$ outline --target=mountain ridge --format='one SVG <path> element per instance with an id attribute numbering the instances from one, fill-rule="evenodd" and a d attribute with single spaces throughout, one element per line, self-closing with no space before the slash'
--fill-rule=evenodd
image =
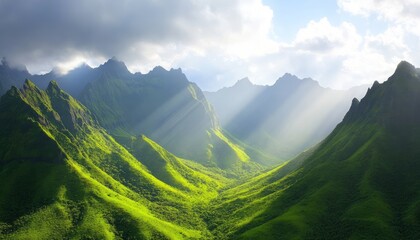
<path id="1" fill-rule="evenodd" d="M 420 114 L 416 110 L 420 108 L 420 76 L 407 70 L 404 62 L 387 81 L 381 84 L 375 83 L 360 102 L 356 98 L 344 119 L 324 141 L 297 158 L 268 172 L 224 192 L 214 203 L 214 220 L 210 225 L 217 236 L 238 239 L 344 239 L 417 239 L 420 235 L 419 214 L 420 206 L 419 183 L 420 176 L 419 145 L 420 130 L 417 126 L 420 119 Z M 230 213 L 228 217 L 216 213 Z"/>
<path id="2" fill-rule="evenodd" d="M 152 239 L 361 239 L 420 239 L 420 160 L 420 126 L 420 77 L 419 70 L 407 62 L 401 62 L 393 74 L 385 83 L 375 82 L 360 101 L 355 97 L 344 118 L 323 141 L 303 152 L 293 159 L 257 174 L 259 169 L 247 148 L 208 118 L 206 134 L 210 139 L 215 161 L 222 160 L 215 165 L 205 166 L 172 153 L 145 134 L 124 136 L 117 142 L 118 136 L 112 136 L 101 126 L 103 119 L 97 119 L 91 110 L 60 88 L 59 83 L 51 81 L 43 91 L 27 78 L 20 89 L 12 87 L 0 99 L 0 215 L 0 237 L 16 239 L 41 238 Z M 183 94 L 206 110 L 211 108 L 199 88 L 186 82 L 185 76 L 161 78 L 145 74 L 146 86 L 156 90 L 160 85 L 148 85 L 147 80 L 154 83 L 169 82 L 184 90 Z M 135 87 L 130 79 L 108 78 L 105 73 L 99 80 L 109 90 L 127 93 Z M 163 74 L 182 74 L 178 70 L 168 71 Z M 175 91 L 173 101 L 180 92 Z M 245 174 L 254 173 L 254 177 Z"/>
<path id="3" fill-rule="evenodd" d="M 215 111 L 219 118 L 221 126 L 237 138 L 245 143 L 256 147 L 280 159 L 287 160 L 322 140 L 341 121 L 349 107 L 352 98 L 361 96 L 366 90 L 363 86 L 344 91 L 334 90 L 320 86 L 318 82 L 309 78 L 301 79 L 287 72 L 271 86 L 263 86 L 246 84 L 242 85 L 235 84 L 231 87 L 222 89 L 216 92 L 205 92 L 207 98 L 214 107 Z"/>
<path id="4" fill-rule="evenodd" d="M 13 86 L 0 100 L 0 121 L 6 128 L 0 129 L 0 205 L 0 236 L 8 238 L 78 238 L 85 237 L 105 239 L 134 237 L 141 238 L 200 238 L 210 236 L 198 214 L 192 210 L 215 196 L 219 187 L 227 180 L 217 173 L 206 174 L 208 171 L 201 166 L 182 160 L 167 152 L 152 140 L 144 138 L 149 144 L 135 157 L 113 139 L 93 118 L 89 110 L 58 87 L 57 83 L 51 82 L 47 90 L 39 90 L 32 81 L 26 80 L 21 90 Z M 150 158 L 164 161 L 175 182 L 165 180 L 163 173 L 152 173 L 149 166 L 143 165 Z M 152 153 L 159 153 L 156 158 Z"/>
<path id="5" fill-rule="evenodd" d="M 144 134 L 177 155 L 187 159 L 192 159 L 203 164 L 212 165 L 222 165 L 226 156 L 214 152 L 216 148 L 222 151 L 235 152 L 234 148 L 228 151 L 226 150 L 231 147 L 219 147 L 227 143 L 213 133 L 221 127 L 212 107 L 197 85 L 189 81 L 181 69 L 173 69 L 167 70 L 162 67 L 157 66 L 146 74 L 138 73 L 133 74 L 129 71 L 124 63 L 116 58 L 112 58 L 95 68 L 83 65 L 63 75 L 58 75 L 53 72 L 43 75 L 34 75 L 35 83 L 42 88 L 48 88 L 49 78 L 55 78 L 58 84 L 90 109 L 99 123 L 117 139 L 125 142 L 124 138 L 137 137 Z M 260 154 L 256 151 L 252 151 L 259 164 L 272 160 Z M 236 158 L 238 164 L 243 165 L 240 158 Z M 260 168 L 256 164 L 254 168 Z"/>

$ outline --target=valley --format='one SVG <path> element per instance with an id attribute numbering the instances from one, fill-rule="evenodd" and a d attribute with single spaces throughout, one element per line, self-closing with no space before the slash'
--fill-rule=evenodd
<path id="1" fill-rule="evenodd" d="M 391 77 L 383 83 L 375 82 L 367 91 L 363 87 L 339 91 L 321 87 L 316 81 L 286 74 L 271 86 L 258 86 L 245 79 L 233 86 L 211 93 L 202 91 L 196 84 L 189 81 L 181 69 L 167 69 L 156 67 L 148 73 L 131 73 L 123 62 L 113 58 L 95 68 L 84 65 L 61 76 L 52 72 L 42 75 L 31 75 L 28 71 L 16 69 L 4 62 L 0 66 L 0 124 L 0 238 L 11 239 L 420 239 L 420 137 L 420 70 L 407 62 L 401 62 Z"/>

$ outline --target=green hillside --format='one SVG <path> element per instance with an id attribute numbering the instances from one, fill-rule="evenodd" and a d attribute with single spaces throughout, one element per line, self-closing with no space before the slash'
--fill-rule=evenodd
<path id="1" fill-rule="evenodd" d="M 98 79 L 92 80 L 80 94 L 81 102 L 93 112 L 102 126 L 106 129 L 122 144 L 130 142 L 132 137 L 138 138 L 142 135 L 147 136 L 178 156 L 195 161 L 210 167 L 218 167 L 229 171 L 237 175 L 246 174 L 263 168 L 259 165 L 270 165 L 276 159 L 252 150 L 248 153 L 246 147 L 233 141 L 221 130 L 211 105 L 207 101 L 202 92 L 194 83 L 189 82 L 180 69 L 172 69 L 168 71 L 161 67 L 157 67 L 147 74 L 140 74 L 130 75 L 123 62 L 112 59 L 97 69 L 103 73 Z"/>
<path id="2" fill-rule="evenodd" d="M 401 62 L 393 75 L 383 84 L 375 83 L 361 101 L 354 100 L 350 110 L 341 124 L 318 146 L 287 163 L 224 192 L 215 202 L 210 221 L 210 227 L 219 238 L 258 239 L 420 239 L 420 233 L 420 114 L 420 72 L 407 62 Z"/>
<path id="3" fill-rule="evenodd" d="M 326 139 L 294 159 L 261 173 L 263 162 L 258 162 L 253 156 L 270 157 L 242 143 L 215 125 L 205 129 L 207 136 L 207 161 L 202 164 L 173 154 L 146 134 L 131 135 L 119 120 L 113 136 L 101 124 L 106 124 L 100 114 L 95 115 L 86 107 L 62 90 L 53 80 L 44 91 L 27 79 L 21 89 L 12 87 L 0 100 L 0 239 L 420 239 L 420 89 L 420 70 L 406 62 L 401 62 L 392 76 L 382 84 L 375 82 L 361 101 L 354 99 L 350 109 L 342 121 Z M 133 91 L 134 87 L 126 87 L 124 80 L 106 79 L 127 88 L 122 92 Z M 115 90 L 108 100 L 120 95 L 114 85 L 105 91 Z M 192 97 L 198 97 L 189 90 Z M 105 100 L 105 94 L 99 98 Z"/>
<path id="4" fill-rule="evenodd" d="M 134 148 L 141 150 L 135 157 L 119 144 L 102 129 L 86 108 L 60 89 L 55 82 L 51 82 L 46 91 L 40 90 L 31 82 L 27 80 L 21 90 L 13 87 L 0 99 L 0 121 L 2 125 L 0 132 L 0 207 L 0 237 L 16 239 L 61 239 L 65 238 L 80 239 L 105 239 L 122 238 L 149 239 L 164 238 L 177 239 L 206 238 L 211 236 L 199 215 L 206 203 L 217 195 L 217 190 L 225 184 L 227 180 L 217 173 L 207 174 L 207 170 L 202 167 L 177 158 L 149 139 L 144 137 Z M 166 171 L 155 172 L 153 161 L 165 166 Z"/>
<path id="5" fill-rule="evenodd" d="M 112 134 L 118 136 L 133 136 L 146 135 L 158 142 L 167 149 L 185 158 L 194 159 L 201 162 L 205 162 L 208 135 L 206 131 L 217 127 L 217 122 L 210 107 L 198 94 L 198 88 L 189 82 L 181 72 L 176 70 L 167 71 L 162 68 L 155 68 L 152 72 L 137 79 L 133 77 L 122 78 L 115 74 L 106 74 L 89 84 L 81 94 L 81 100 L 97 117 L 100 123 Z M 107 69 L 118 62 L 107 62 L 102 68 Z"/>
<path id="6" fill-rule="evenodd" d="M 221 167 L 238 176 L 261 168 L 281 161 L 281 159 L 271 157 L 237 140 L 233 140 L 231 135 L 221 130 L 215 113 L 198 86 L 187 79 L 181 69 L 172 69 L 168 71 L 161 67 L 156 67 L 148 73 L 131 73 L 123 62 L 113 58 L 95 68 L 84 65 L 78 67 L 65 74 L 60 74 L 54 71 L 41 75 L 32 75 L 24 68 L 14 68 L 4 58 L 0 65 L 0 95 L 9 90 L 11 86 L 22 87 L 25 78 L 31 79 L 40 89 L 45 89 L 51 79 L 55 79 L 62 89 L 70 94 L 85 105 L 95 116 L 101 126 L 105 129 L 120 143 L 125 145 L 133 137 L 138 138 L 142 135 L 148 136 L 168 150 L 180 157 L 193 160 L 211 167 Z M 236 152 L 239 147 L 250 157 L 250 163 L 245 163 L 232 152 Z M 214 132 L 222 132 L 222 138 Z M 231 144 L 227 144 L 223 139 L 228 139 Z"/>

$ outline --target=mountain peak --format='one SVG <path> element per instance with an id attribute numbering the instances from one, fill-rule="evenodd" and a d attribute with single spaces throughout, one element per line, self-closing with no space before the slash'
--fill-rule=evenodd
<path id="1" fill-rule="evenodd" d="M 148 73 L 142 76 L 145 78 L 154 79 L 154 80 L 159 79 L 161 80 L 159 81 L 168 81 L 172 84 L 175 84 L 179 86 L 184 87 L 189 84 L 189 82 L 185 75 L 182 71 L 181 69 L 172 69 L 169 71 L 164 68 L 161 66 L 156 66 Z"/>
<path id="2" fill-rule="evenodd" d="M 234 86 L 251 86 L 254 84 L 248 79 L 250 78 L 247 77 L 243 78 L 237 81 Z"/>
<path id="3" fill-rule="evenodd" d="M 112 74 L 125 75 L 130 74 L 130 73 L 127 67 L 124 62 L 120 61 L 115 57 L 113 57 L 99 67 L 100 69 L 108 71 L 114 73 Z"/>
<path id="4" fill-rule="evenodd" d="M 415 71 L 415 66 L 410 63 L 406 61 L 401 61 L 397 66 L 396 72 L 397 71 Z"/>
<path id="5" fill-rule="evenodd" d="M 124 62 L 123 62 L 119 60 L 115 57 L 113 57 L 109 59 L 102 65 L 123 65 L 125 66 Z"/>
<path id="6" fill-rule="evenodd" d="M 4 95 L 17 96 L 19 95 L 19 89 L 17 87 L 13 86 L 7 91 L 8 92 Z"/>
<path id="7" fill-rule="evenodd" d="M 297 83 L 300 79 L 296 76 L 289 73 L 285 73 L 282 77 L 278 78 L 276 82 L 275 82 L 273 86 L 285 85 L 283 84 L 287 83 Z"/>
<path id="8" fill-rule="evenodd" d="M 357 98 L 353 98 L 350 109 L 349 110 L 345 117 L 346 120 L 349 121 L 348 119 L 353 119 L 356 115 L 357 117 L 356 111 L 357 113 L 357 108 L 360 103 L 360 102 Z"/>
<path id="9" fill-rule="evenodd" d="M 178 69 L 172 68 L 169 70 L 168 70 L 163 67 L 159 65 L 157 66 L 156 66 L 147 74 L 156 75 L 168 75 L 168 74 L 172 76 L 176 75 L 180 75 L 184 76 L 184 73 L 183 73 L 181 68 L 176 68 Z"/>
<path id="10" fill-rule="evenodd" d="M 398 65 L 392 77 L 399 78 L 409 78 L 413 77 L 416 78 L 418 74 L 416 68 L 410 63 L 406 61 L 401 61 Z"/>
<path id="11" fill-rule="evenodd" d="M 165 68 L 159 65 L 157 66 L 156 66 L 149 72 L 152 73 L 157 73 L 168 72 Z"/>
<path id="12" fill-rule="evenodd" d="M 297 76 L 290 73 L 286 73 L 279 79 L 298 79 L 298 77 Z"/>
<path id="13" fill-rule="evenodd" d="M 47 91 L 48 92 L 60 92 L 60 89 L 56 81 L 54 80 L 53 80 L 48 84 Z"/>
<path id="14" fill-rule="evenodd" d="M 420 115 L 417 114 L 417 110 L 420 103 L 417 96 L 419 96 L 420 90 L 420 77 L 415 67 L 411 64 L 403 60 L 397 67 L 394 74 L 386 81 L 381 84 L 376 81 L 368 91 L 359 104 L 353 104 L 346 116 L 345 119 L 367 120 L 373 122 L 377 122 L 398 128 L 403 125 L 408 126 L 414 122 L 418 122 Z"/>
<path id="15" fill-rule="evenodd" d="M 306 84 L 304 83 L 309 84 L 319 86 L 319 83 L 311 78 L 305 78 L 301 79 L 299 78 L 295 75 L 288 73 L 286 73 L 276 81 L 274 85 L 280 86 L 281 85 L 290 85 Z"/>
<path id="16" fill-rule="evenodd" d="M 35 84 L 31 81 L 29 79 L 25 79 L 23 87 L 23 89 L 27 90 L 25 89 L 32 89 L 36 88 Z"/>

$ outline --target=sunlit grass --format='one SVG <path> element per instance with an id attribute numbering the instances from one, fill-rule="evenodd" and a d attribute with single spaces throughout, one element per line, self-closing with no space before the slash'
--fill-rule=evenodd
<path id="1" fill-rule="evenodd" d="M 223 134 L 219 129 L 213 131 L 215 135 L 232 149 L 234 149 L 233 150 L 238 158 L 240 160 L 243 162 L 248 162 L 250 159 L 250 157 L 245 153 L 243 149 L 242 149 L 237 145 L 236 145 L 233 143 L 225 136 Z"/>
<path id="2" fill-rule="evenodd" d="M 85 237 L 99 239 L 108 239 L 133 237 L 151 239 L 159 238 L 178 239 L 207 238 L 210 234 L 199 214 L 206 207 L 206 203 L 218 195 L 217 190 L 224 185 L 224 177 L 213 172 L 210 176 L 206 174 L 205 168 L 176 157 L 148 138 L 142 139 L 153 153 L 151 161 L 164 161 L 167 173 L 173 177 L 173 182 L 166 182 L 153 175 L 146 165 L 120 145 L 93 121 L 87 109 L 65 93 L 54 89 L 46 93 L 28 83 L 29 88 L 25 92 L 19 93 L 13 101 L 22 101 L 30 108 L 36 106 L 36 111 L 26 111 L 26 117 L 16 119 L 10 111 L 11 120 L 24 123 L 29 122 L 27 126 L 33 133 L 35 138 L 44 138 L 51 142 L 51 159 L 57 158 L 55 163 L 14 162 L 1 167 L 0 176 L 9 181 L 2 184 L 0 203 L 11 207 L 10 211 L 0 213 L 7 222 L 1 222 L 0 235 L 7 238 L 26 239 L 44 239 L 48 237 L 59 239 Z M 14 207 L 5 201 L 10 200 L 15 190 L 26 186 L 27 191 L 18 191 L 22 194 L 14 196 L 19 212 L 13 212 Z M 35 152 L 31 156 L 45 161 L 48 152 Z M 73 115 L 62 124 L 65 108 Z M 31 141 L 22 148 L 35 147 Z M 16 134 L 12 128 L 6 134 Z M 55 106 L 60 106 L 60 111 L 56 112 Z M 24 194 L 28 194 L 32 197 L 27 199 Z M 38 118 L 44 118 L 42 122 L 38 122 Z M 30 209 L 19 207 L 22 204 Z M 25 98 L 29 93 L 34 96 Z M 51 98 L 55 101 L 52 105 Z M 71 127 L 71 132 L 66 128 Z"/>

